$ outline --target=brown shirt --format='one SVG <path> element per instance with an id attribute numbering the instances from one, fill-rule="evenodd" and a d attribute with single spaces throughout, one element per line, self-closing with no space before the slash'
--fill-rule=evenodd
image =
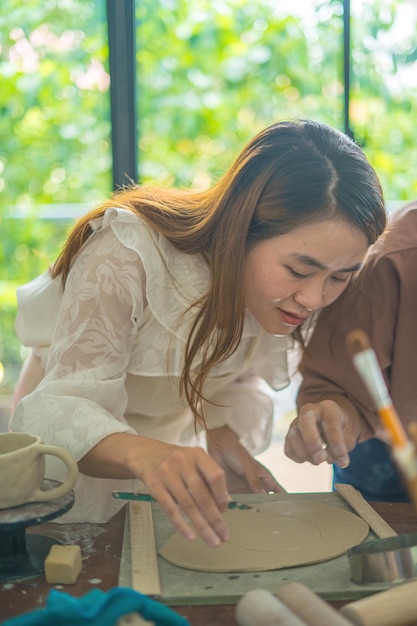
<path id="1" fill-rule="evenodd" d="M 338 300 L 321 312 L 301 365 L 303 380 L 297 401 L 299 407 L 308 402 L 317 402 L 332 396 L 343 396 L 352 402 L 369 425 L 380 423 L 370 397 L 353 365 L 346 344 L 346 336 L 352 330 L 360 328 L 366 332 L 376 353 L 395 407 L 404 424 L 417 418 L 417 200 L 391 213 L 389 232 L 374 245 L 367 258 L 365 266 Z"/>

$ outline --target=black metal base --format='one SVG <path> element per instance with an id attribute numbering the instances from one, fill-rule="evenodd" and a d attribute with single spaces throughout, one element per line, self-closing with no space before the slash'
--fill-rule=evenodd
<path id="1" fill-rule="evenodd" d="M 60 542 L 51 538 L 40 535 L 27 534 L 23 532 L 10 537 L 4 544 L 5 538 L 0 532 L 0 541 L 7 550 L 17 550 L 12 556 L 4 557 L 2 556 L 3 549 L 0 549 L 0 582 L 4 582 L 13 580 L 24 579 L 36 576 L 44 572 L 44 562 L 52 545 Z"/>
<path id="2" fill-rule="evenodd" d="M 52 545 L 60 542 L 47 536 L 26 533 L 27 527 L 45 522 L 60 516 L 71 508 L 74 502 L 74 492 L 71 491 L 63 497 L 47 502 L 35 502 L 7 509 L 0 510 L 0 582 L 30 578 L 43 573 L 45 559 Z M 56 481 L 45 479 L 42 487 L 46 490 L 52 489 L 60 484 Z"/>

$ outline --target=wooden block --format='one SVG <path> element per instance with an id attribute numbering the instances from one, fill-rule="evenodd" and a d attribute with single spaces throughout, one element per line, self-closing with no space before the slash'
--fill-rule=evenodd
<path id="1" fill-rule="evenodd" d="M 74 584 L 82 569 L 81 552 L 79 545 L 63 545 L 53 544 L 45 560 L 44 566 L 45 568 L 45 580 L 49 583 Z"/>

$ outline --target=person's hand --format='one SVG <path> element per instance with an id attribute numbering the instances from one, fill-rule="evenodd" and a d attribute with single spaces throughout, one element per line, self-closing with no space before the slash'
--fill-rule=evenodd
<path id="1" fill-rule="evenodd" d="M 330 464 L 335 463 L 343 468 L 350 464 L 349 453 L 357 443 L 375 435 L 355 410 L 348 411 L 341 403 L 330 400 L 325 400 L 317 403 L 309 403 L 302 406 L 297 417 L 292 421 L 285 440 L 284 451 L 287 456 L 298 463 L 308 461 L 314 465 L 318 465 L 326 460 Z"/>
<path id="2" fill-rule="evenodd" d="M 194 539 L 197 533 L 209 546 L 216 546 L 228 539 L 228 529 L 222 514 L 227 508 L 228 498 L 225 474 L 221 467 L 200 447 L 181 447 L 151 439 L 147 439 L 145 444 L 130 455 L 133 462 L 129 463 L 134 474 L 144 482 L 151 495 L 156 499 L 178 531 L 188 540 Z M 185 518 L 190 521 L 190 525 Z"/>
<path id="3" fill-rule="evenodd" d="M 225 471 L 229 493 L 254 493 L 285 492 L 285 490 L 275 479 L 266 467 L 257 461 L 252 456 L 240 442 L 235 432 L 227 426 L 223 426 L 209 431 L 207 440 L 209 453 Z"/>

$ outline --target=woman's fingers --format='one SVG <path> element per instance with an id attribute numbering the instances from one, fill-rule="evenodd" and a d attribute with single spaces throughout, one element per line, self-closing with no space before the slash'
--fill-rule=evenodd
<path id="1" fill-rule="evenodd" d="M 261 467 L 260 474 L 261 479 L 264 489 L 267 493 L 271 492 L 278 493 L 286 493 L 286 489 L 279 483 L 276 480 L 272 474 L 262 465 L 259 463 L 257 464 Z"/>
<path id="2" fill-rule="evenodd" d="M 225 476 L 223 471 L 201 448 L 177 448 L 159 467 L 153 476 L 148 476 L 146 483 L 150 492 L 158 501 L 178 531 L 187 539 L 193 540 L 197 533 L 209 546 L 216 546 L 228 539 L 228 526 L 224 521 L 222 513 L 227 507 L 228 500 Z"/>
<path id="3" fill-rule="evenodd" d="M 303 462 L 308 461 L 316 465 L 324 461 L 331 463 L 336 463 L 342 467 L 346 467 L 349 463 L 349 451 L 354 447 L 356 440 L 351 431 L 349 421 L 344 411 L 336 402 L 329 400 L 314 404 L 308 404 L 302 407 L 297 418 L 292 422 L 286 437 L 284 449 L 287 456 L 297 462 Z"/>
<path id="4" fill-rule="evenodd" d="M 268 469 L 246 452 L 247 456 L 242 463 L 242 473 L 243 473 L 248 485 L 248 491 L 252 493 L 285 492 L 285 490 L 276 480 Z"/>
<path id="5" fill-rule="evenodd" d="M 227 482 L 230 493 L 256 493 L 279 492 L 285 491 L 283 487 L 278 483 L 269 470 L 256 460 L 241 443 L 236 433 L 226 426 L 211 430 L 209 441 L 209 451 L 226 472 Z"/>
<path id="6" fill-rule="evenodd" d="M 323 439 L 315 419 L 310 419 L 310 415 L 304 414 L 294 419 L 290 426 L 285 439 L 284 447 L 284 451 L 287 456 L 298 463 L 302 463 L 308 461 L 314 464 L 318 464 L 328 459 L 328 457 Z"/>
<path id="7" fill-rule="evenodd" d="M 222 542 L 228 539 L 228 529 L 223 520 L 221 512 L 214 506 L 206 506 L 205 510 L 200 507 L 190 492 L 185 487 L 181 489 L 177 487 L 175 490 L 176 494 L 175 499 L 169 495 L 158 496 L 156 492 L 154 495 L 179 533 L 187 540 L 193 540 L 198 534 L 209 546 L 216 547 Z"/>

